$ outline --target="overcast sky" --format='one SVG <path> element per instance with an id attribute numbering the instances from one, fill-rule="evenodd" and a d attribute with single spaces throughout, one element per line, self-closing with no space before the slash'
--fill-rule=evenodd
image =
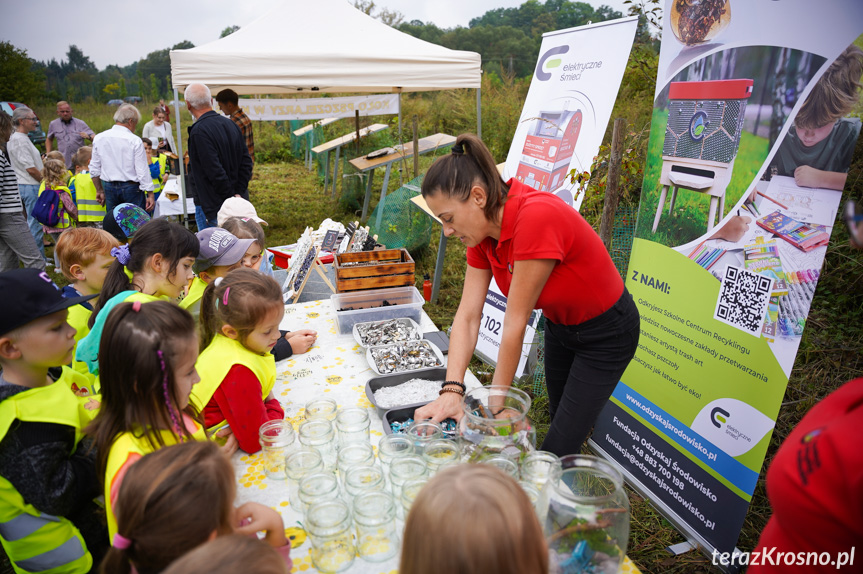
<path id="1" fill-rule="evenodd" d="M 233 25 L 244 26 L 284 0 L 194 0 L 159 2 L 88 0 L 33 0 L 29 2 L 17 1 L 5 7 L 0 22 L 0 40 L 10 42 L 36 60 L 65 59 L 69 44 L 75 44 L 91 59 L 100 70 L 110 64 L 126 66 L 154 51 L 166 48 L 185 40 L 201 45 L 217 39 L 224 28 Z M 469 20 L 495 8 L 520 6 L 525 0 L 375 0 L 375 5 L 403 13 L 407 22 L 416 19 L 427 23 L 432 22 L 442 28 L 468 25 Z M 627 14 L 622 0 L 583 0 L 594 6 L 605 4 Z M 285 22 L 285 35 L 289 39 L 291 26 L 315 24 Z"/>

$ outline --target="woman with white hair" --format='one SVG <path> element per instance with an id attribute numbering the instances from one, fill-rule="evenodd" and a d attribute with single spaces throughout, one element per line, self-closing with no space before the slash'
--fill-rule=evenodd
<path id="1" fill-rule="evenodd" d="M 44 260 L 43 230 L 41 224 L 30 215 L 38 199 L 39 185 L 42 179 L 41 171 L 43 167 L 40 153 L 31 141 L 27 134 L 36 127 L 37 116 L 30 108 L 21 106 L 15 109 L 12 116 L 12 123 L 14 130 L 6 145 L 8 156 L 17 180 L 19 193 L 28 214 L 27 219 L 29 230 Z"/>

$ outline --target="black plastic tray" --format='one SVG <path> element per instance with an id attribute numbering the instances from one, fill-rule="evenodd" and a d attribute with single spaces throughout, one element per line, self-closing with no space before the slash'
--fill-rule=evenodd
<path id="1" fill-rule="evenodd" d="M 383 417 L 388 410 L 377 405 L 374 398 L 374 392 L 381 388 L 395 386 L 416 378 L 437 381 L 446 381 L 446 367 L 435 367 L 404 372 L 395 374 L 372 377 L 367 383 L 365 387 L 365 391 L 368 399 L 374 405 L 378 412 L 379 416 Z M 403 407 L 394 407 L 394 411 Z"/>
<path id="2" fill-rule="evenodd" d="M 388 410 L 382 415 L 382 423 L 384 434 L 393 434 L 391 424 L 394 422 L 402 422 L 414 417 L 415 410 L 422 406 L 430 403 L 428 402 L 418 403 Z"/>

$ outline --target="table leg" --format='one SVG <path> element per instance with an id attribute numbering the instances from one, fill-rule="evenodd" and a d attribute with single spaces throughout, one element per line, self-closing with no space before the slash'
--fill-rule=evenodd
<path id="1" fill-rule="evenodd" d="M 667 198 L 668 186 L 663 185 L 658 204 L 652 229 L 652 232 L 656 232 L 663 208 L 666 197 Z"/>
<path id="2" fill-rule="evenodd" d="M 442 226 L 440 237 L 436 263 L 435 268 L 434 279 L 432 288 L 431 303 L 436 303 L 439 293 L 444 263 L 447 240 L 443 227 Z"/>
<path id="3" fill-rule="evenodd" d="M 338 174 L 339 170 L 340 152 L 341 146 L 336 148 L 336 152 L 334 166 L 333 189 L 332 194 L 332 198 L 336 197 L 337 190 Z"/>
<path id="4" fill-rule="evenodd" d="M 383 214 L 383 208 L 385 204 L 385 200 L 387 192 L 387 189 L 392 167 L 392 163 L 389 163 L 386 168 L 381 194 L 381 197 L 377 208 L 378 212 L 376 219 L 376 229 L 380 231 L 382 212 Z"/>
<path id="5" fill-rule="evenodd" d="M 717 211 L 718 198 L 711 195 L 709 212 L 707 224 L 707 231 L 709 232 L 713 229 L 714 225 L 714 221 Z"/>
<path id="6" fill-rule="evenodd" d="M 369 178 L 366 186 L 366 190 L 361 218 L 361 222 L 364 223 L 366 222 L 370 200 L 372 184 L 374 173 L 374 169 L 368 170 L 368 176 Z"/>
<path id="7" fill-rule="evenodd" d="M 329 151 L 328 149 L 325 153 L 325 163 L 326 161 L 325 170 L 325 180 L 324 191 L 326 192 L 328 186 L 330 166 L 329 161 Z"/>

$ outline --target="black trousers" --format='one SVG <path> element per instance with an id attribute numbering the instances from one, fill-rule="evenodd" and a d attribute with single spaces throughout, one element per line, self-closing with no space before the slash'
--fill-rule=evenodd
<path id="1" fill-rule="evenodd" d="M 640 319 L 637 306 L 625 288 L 620 298 L 609 310 L 578 325 L 559 325 L 545 320 L 545 370 L 551 420 L 550 428 L 541 448 L 561 456 L 578 453 L 593 427 L 598 416 L 634 355 L 640 335 Z"/>

